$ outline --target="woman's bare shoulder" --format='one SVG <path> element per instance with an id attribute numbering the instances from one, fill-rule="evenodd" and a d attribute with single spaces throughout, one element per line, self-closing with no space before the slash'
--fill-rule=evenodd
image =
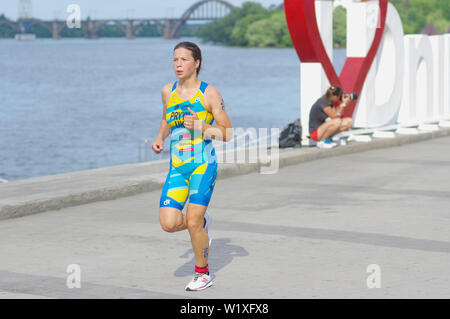
<path id="1" fill-rule="evenodd" d="M 207 110 L 211 113 L 214 108 L 218 109 L 220 108 L 224 109 L 224 105 L 223 98 L 221 94 L 218 89 L 211 85 L 208 85 L 208 86 L 205 91 L 205 102 Z"/>
<path id="2" fill-rule="evenodd" d="M 211 85 L 208 85 L 205 91 L 205 95 L 206 95 L 210 97 L 221 97 L 221 95 L 218 89 Z"/>
<path id="3" fill-rule="evenodd" d="M 175 82 L 171 82 L 167 84 L 162 87 L 162 91 L 163 95 L 164 93 L 166 94 L 171 92 L 172 86 L 173 86 Z"/>
<path id="4" fill-rule="evenodd" d="M 173 87 L 174 82 L 170 83 L 169 83 L 165 85 L 164 85 L 161 91 L 161 97 L 163 102 L 164 108 L 167 105 L 170 97 L 171 91 L 172 85 Z"/>
<path id="5" fill-rule="evenodd" d="M 166 102 L 163 104 L 168 104 L 166 103 L 170 96 L 172 87 L 174 83 L 174 81 L 163 86 L 162 90 L 161 91 L 162 100 Z"/>

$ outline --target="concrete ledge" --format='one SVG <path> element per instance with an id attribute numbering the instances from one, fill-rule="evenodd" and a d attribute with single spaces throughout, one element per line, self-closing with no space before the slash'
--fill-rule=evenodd
<path id="1" fill-rule="evenodd" d="M 134 164 L 127 164 L 69 173 L 47 176 L 0 184 L 0 220 L 24 216 L 99 201 L 116 199 L 141 193 L 161 190 L 168 171 L 169 161 L 163 160 Z M 304 148 L 284 149 L 279 149 L 279 168 L 319 159 L 370 150 L 398 146 L 410 143 L 423 141 L 441 137 L 450 136 L 450 128 L 442 128 L 437 131 L 420 133 L 416 135 L 404 135 L 386 139 L 378 139 L 365 143 L 353 143 L 331 149 Z M 218 179 L 220 179 L 257 172 L 268 165 L 256 163 L 248 164 L 219 164 Z"/>
<path id="2" fill-rule="evenodd" d="M 143 182 L 139 184 L 129 185 L 125 185 L 102 189 L 82 192 L 77 194 L 70 194 L 63 196 L 20 202 L 14 205 L 5 205 L 1 207 L 0 214 L 0 220 L 9 218 L 20 217 L 47 211 L 49 211 L 74 206 L 81 205 L 97 201 L 110 200 L 156 190 L 161 189 L 161 185 L 153 182 Z"/>

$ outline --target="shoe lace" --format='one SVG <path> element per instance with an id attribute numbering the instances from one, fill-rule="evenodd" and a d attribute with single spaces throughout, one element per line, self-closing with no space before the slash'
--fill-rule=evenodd
<path id="1" fill-rule="evenodd" d="M 204 275 L 206 274 L 202 273 L 195 272 L 193 280 L 194 282 L 198 280 L 198 279 Z"/>

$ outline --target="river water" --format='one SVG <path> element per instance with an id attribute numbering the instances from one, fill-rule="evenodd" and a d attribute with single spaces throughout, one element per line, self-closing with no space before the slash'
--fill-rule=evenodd
<path id="1" fill-rule="evenodd" d="M 0 40 L 0 178 L 11 181 L 34 177 L 114 165 L 167 158 L 169 153 L 157 155 L 150 151 L 145 159 L 142 138 L 152 141 L 157 134 L 162 113 L 161 90 L 163 85 L 175 80 L 172 68 L 172 49 L 181 40 L 199 41 L 195 39 L 166 40 L 159 38 L 142 38 L 131 40 L 119 38 L 94 40 L 76 39 L 65 39 L 61 40 L 41 39 L 30 42 L 10 40 Z M 224 98 L 227 111 L 234 127 L 247 128 L 282 128 L 300 116 L 300 72 L 299 61 L 294 49 L 266 49 L 232 48 L 200 43 L 203 55 L 203 69 L 200 74 L 200 78 L 216 87 Z M 339 71 L 344 62 L 345 50 L 334 50 L 335 67 Z"/>

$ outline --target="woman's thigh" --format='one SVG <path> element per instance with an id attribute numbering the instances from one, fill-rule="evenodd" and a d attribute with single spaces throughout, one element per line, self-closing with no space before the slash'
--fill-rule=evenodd
<path id="1" fill-rule="evenodd" d="M 338 128 L 340 124 L 341 120 L 342 119 L 332 119 L 322 124 L 318 129 L 318 135 L 317 133 L 318 139 L 319 141 L 323 139 L 323 136 L 326 131 L 331 128 Z"/>
<path id="2" fill-rule="evenodd" d="M 207 207 L 209 205 L 216 181 L 217 175 L 217 162 L 211 163 L 205 163 L 196 168 L 190 177 L 189 182 L 189 203 L 192 204 L 202 205 Z"/>
<path id="3" fill-rule="evenodd" d="M 189 194 L 189 182 L 184 175 L 179 172 L 173 167 L 172 167 L 168 174 L 165 182 L 163 187 L 160 199 L 160 208 L 164 207 L 171 208 L 175 208 L 182 211 L 184 207 Z"/>

